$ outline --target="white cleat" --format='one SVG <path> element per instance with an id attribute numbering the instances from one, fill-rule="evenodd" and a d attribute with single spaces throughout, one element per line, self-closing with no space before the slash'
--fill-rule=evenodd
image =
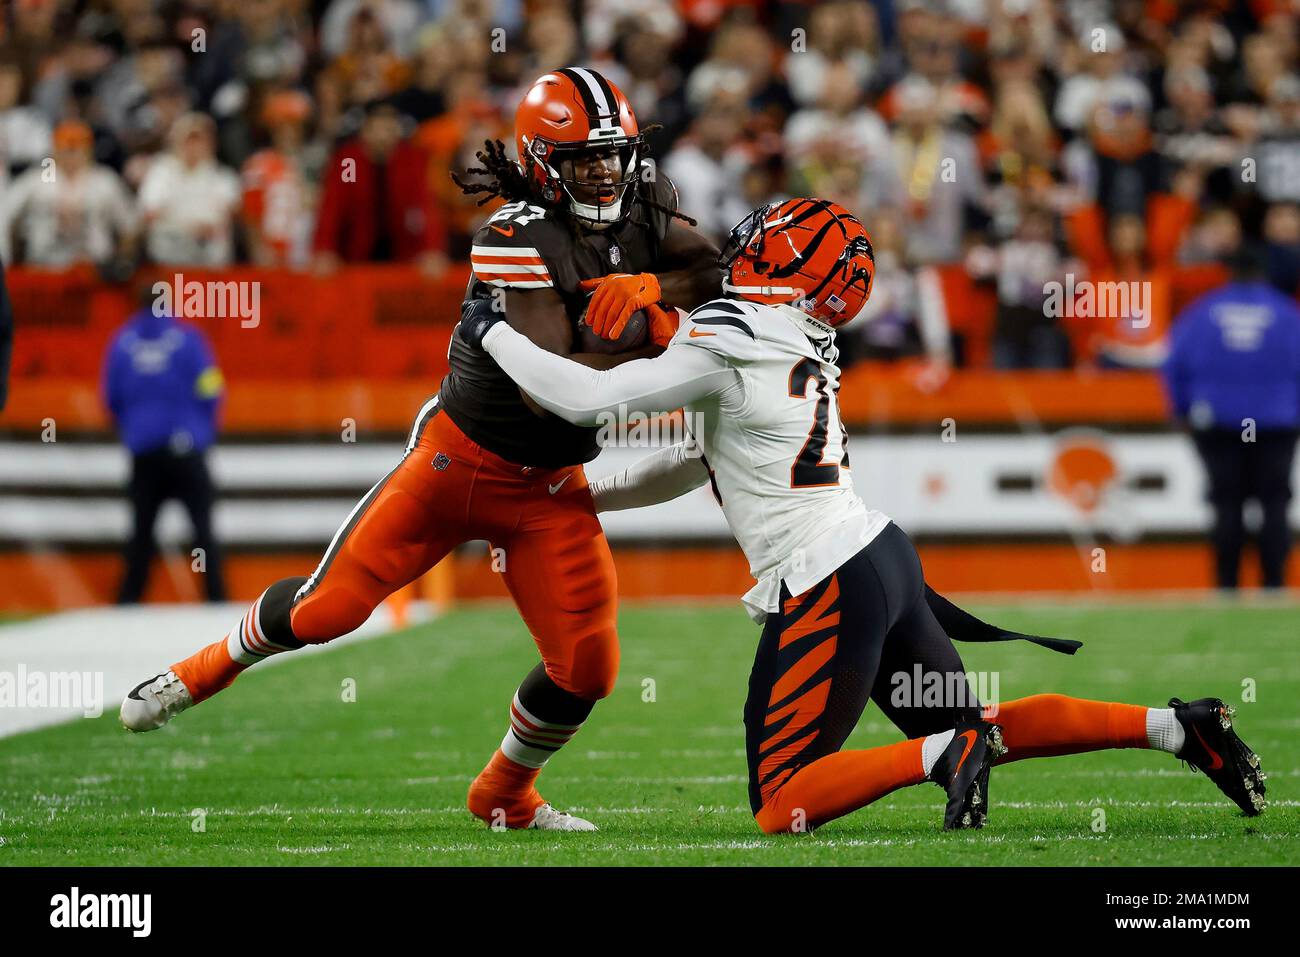
<path id="1" fill-rule="evenodd" d="M 529 825 L 529 829 L 580 832 L 592 832 L 599 831 L 597 827 L 589 821 L 564 812 L 558 811 L 549 804 L 543 804 L 538 808 L 532 821 Z"/>
<path id="2" fill-rule="evenodd" d="M 125 728 L 134 732 L 144 732 L 160 728 L 176 715 L 193 706 L 194 702 L 189 691 L 173 671 L 169 671 L 147 680 L 134 688 L 123 701 L 120 712 L 120 721 Z"/>

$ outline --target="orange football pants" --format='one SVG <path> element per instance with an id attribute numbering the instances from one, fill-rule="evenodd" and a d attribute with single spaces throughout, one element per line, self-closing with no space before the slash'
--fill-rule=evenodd
<path id="1" fill-rule="evenodd" d="M 616 580 L 614 564 L 581 465 L 552 470 L 525 468 L 507 461 L 469 440 L 433 400 L 416 420 L 404 459 L 359 502 L 335 536 L 319 566 L 301 590 L 289 615 L 294 635 L 305 643 L 323 643 L 358 628 L 388 595 L 422 575 L 460 543 L 487 538 L 494 562 L 539 650 L 548 675 L 561 688 L 589 701 L 607 696 L 614 686 L 619 658 L 616 628 Z"/>

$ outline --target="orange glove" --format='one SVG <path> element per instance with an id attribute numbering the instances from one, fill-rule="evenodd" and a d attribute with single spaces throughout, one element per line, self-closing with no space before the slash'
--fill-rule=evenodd
<path id="1" fill-rule="evenodd" d="M 680 316 L 675 308 L 665 308 L 654 302 L 645 307 L 649 319 L 649 327 L 648 332 L 651 343 L 662 348 L 666 348 L 669 342 L 678 331 Z"/>
<path id="2" fill-rule="evenodd" d="M 659 301 L 661 297 L 660 285 L 656 276 L 650 273 L 635 274 L 613 274 L 598 278 L 580 281 L 579 288 L 585 291 L 594 291 L 587 310 L 586 323 L 600 337 L 611 340 L 618 339 L 633 313 Z"/>

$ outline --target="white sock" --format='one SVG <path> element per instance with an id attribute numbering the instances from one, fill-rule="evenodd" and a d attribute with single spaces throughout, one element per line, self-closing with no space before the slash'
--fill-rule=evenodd
<path id="1" fill-rule="evenodd" d="M 1185 739 L 1185 733 L 1181 725 L 1176 719 L 1172 708 L 1148 708 L 1146 716 L 1146 732 L 1150 748 L 1176 754 L 1182 749 Z"/>
<path id="2" fill-rule="evenodd" d="M 924 774 L 929 777 L 938 758 L 953 739 L 956 729 L 930 735 L 923 740 L 921 756 Z"/>

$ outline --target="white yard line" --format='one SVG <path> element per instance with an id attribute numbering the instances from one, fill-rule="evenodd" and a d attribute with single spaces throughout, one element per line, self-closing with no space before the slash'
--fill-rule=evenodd
<path id="1" fill-rule="evenodd" d="M 133 686 L 226 634 L 247 611 L 247 603 L 183 605 L 167 604 L 126 607 L 98 607 L 58 613 L 0 627 L 0 738 L 104 711 L 114 711 Z M 76 707 L 31 706 L 35 699 L 31 683 L 51 674 L 82 675 L 77 684 L 81 696 Z M 332 642 L 273 657 L 258 668 L 390 632 L 395 626 L 386 608 L 382 606 L 358 631 Z M 411 623 L 427 619 L 432 612 L 423 606 L 412 609 Z"/>

